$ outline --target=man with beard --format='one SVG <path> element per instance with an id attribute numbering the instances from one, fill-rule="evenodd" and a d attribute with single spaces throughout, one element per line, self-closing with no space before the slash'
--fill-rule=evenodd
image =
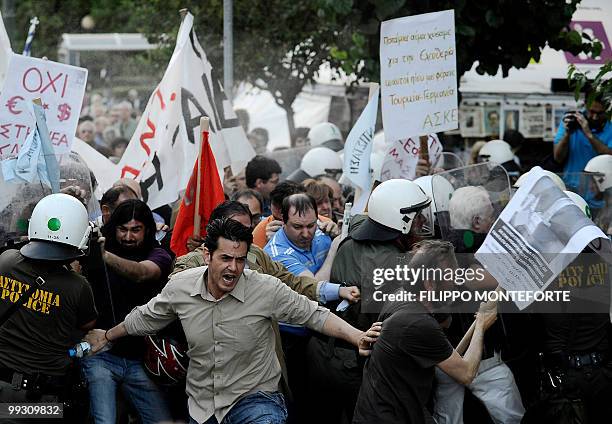
<path id="1" fill-rule="evenodd" d="M 169 254 L 161 248 L 155 238 L 156 227 L 151 210 L 143 201 L 132 199 L 120 203 L 113 212 L 108 221 L 102 228 L 102 256 L 107 267 L 110 296 L 112 308 L 102 308 L 98 322 L 102 328 L 111 328 L 119 322 L 136 306 L 147 302 L 161 290 L 171 270 L 172 260 Z M 121 387 L 128 400 L 136 410 L 142 423 L 152 423 L 171 419 L 165 399 L 153 381 L 149 379 L 143 367 L 144 341 L 142 337 L 128 337 L 115 343 L 111 349 L 98 355 L 86 358 L 82 363 L 83 372 L 88 382 L 91 405 L 91 413 L 96 424 L 114 422 L 116 413 L 116 389 Z"/>
<path id="2" fill-rule="evenodd" d="M 475 329 L 466 352 L 462 357 L 451 345 L 434 315 L 436 311 L 445 306 L 442 302 L 430 301 L 428 297 L 418 295 L 415 301 L 397 302 L 386 302 L 378 319 L 382 322 L 382 332 L 373 349 L 371 357 L 365 365 L 363 383 L 360 390 L 353 420 L 353 424 L 370 423 L 399 423 L 422 424 L 434 422 L 425 406 L 431 394 L 435 367 L 459 383 L 465 385 L 470 384 L 477 372 L 481 357 L 484 333 L 496 319 L 496 311 L 492 305 L 483 304 L 477 315 Z M 456 268 L 457 264 L 453 251 L 453 246 L 448 242 L 428 240 L 414 245 L 414 255 L 408 266 L 412 268 L 437 269 Z M 420 291 L 439 292 L 453 289 L 453 282 L 443 279 L 439 281 L 420 278 L 410 289 L 413 294 Z"/>
<path id="3" fill-rule="evenodd" d="M 384 261 L 389 261 L 389 267 L 418 241 L 424 220 L 420 212 L 429 205 L 431 200 L 418 185 L 411 181 L 398 179 L 392 179 L 382 183 L 372 192 L 368 205 L 368 216 L 359 215 L 351 220 L 348 237 L 339 246 L 331 271 L 331 281 L 341 281 L 349 285 L 356 285 L 361 291 L 361 304 L 350 305 L 346 311 L 336 313 L 353 325 L 363 330 L 368 329 L 377 318 L 379 310 L 372 310 L 377 306 L 371 302 L 373 292 L 372 273 L 374 269 L 386 266 Z M 315 394 L 317 408 L 313 408 L 310 422 L 327 423 L 339 423 L 344 415 L 351 421 L 361 383 L 362 365 L 359 361 L 356 352 L 348 344 L 322 336 L 310 338 L 307 355 L 309 359 L 309 392 Z"/>
<path id="4" fill-rule="evenodd" d="M 597 155 L 612 154 L 612 125 L 606 115 L 606 104 L 601 96 L 598 96 L 587 109 L 579 112 L 570 112 L 565 115 L 555 137 L 553 154 L 555 161 L 559 164 L 564 164 L 564 181 L 569 189 L 578 187 L 578 175 L 585 167 L 588 161 Z"/>

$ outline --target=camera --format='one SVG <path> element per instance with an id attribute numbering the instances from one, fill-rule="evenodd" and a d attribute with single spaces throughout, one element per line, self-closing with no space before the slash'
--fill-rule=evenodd
<path id="1" fill-rule="evenodd" d="M 579 113 L 583 115 L 586 119 L 584 112 L 580 111 L 569 111 L 565 115 L 564 114 L 563 121 L 567 123 L 568 130 L 571 132 L 576 130 L 580 128 L 580 124 L 579 124 L 575 115 L 573 114 L 578 113 Z"/>

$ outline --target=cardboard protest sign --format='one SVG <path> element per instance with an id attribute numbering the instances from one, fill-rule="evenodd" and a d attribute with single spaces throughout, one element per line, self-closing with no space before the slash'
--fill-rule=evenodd
<path id="1" fill-rule="evenodd" d="M 53 144 L 56 155 L 69 154 L 72 141 L 78 124 L 88 73 L 86 69 L 35 58 L 27 57 L 11 53 L 5 81 L 0 96 L 0 160 L 18 156 L 20 147 L 36 124 L 34 116 L 26 112 L 26 104 L 37 98 L 41 99 L 49 132 L 49 138 Z"/>
<path id="2" fill-rule="evenodd" d="M 383 22 L 381 28 L 380 54 L 381 78 L 381 101 L 386 140 L 390 143 L 416 135 L 419 136 L 458 128 L 457 80 L 454 11 L 448 10 L 433 13 L 404 17 Z"/>
<path id="3" fill-rule="evenodd" d="M 398 140 L 390 145 L 386 154 L 381 170 L 381 181 L 397 178 L 412 180 L 416 178 L 416 169 L 420 153 L 420 142 L 418 137 L 411 137 L 406 139 Z M 438 163 L 443 147 L 436 134 L 431 134 L 427 137 L 428 146 L 429 164 L 433 166 Z"/>

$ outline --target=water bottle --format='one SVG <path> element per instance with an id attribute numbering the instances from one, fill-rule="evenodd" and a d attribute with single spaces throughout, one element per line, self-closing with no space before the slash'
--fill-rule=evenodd
<path id="1" fill-rule="evenodd" d="M 74 346 L 73 348 L 69 349 L 68 353 L 71 358 L 82 358 L 92 354 L 91 346 L 87 341 L 82 341 Z M 108 341 L 105 346 L 100 350 L 96 353 L 104 352 L 112 348 L 113 344 Z"/>
<path id="2" fill-rule="evenodd" d="M 90 354 L 91 352 L 91 345 L 87 342 L 84 341 L 77 344 L 72 348 L 68 351 L 70 357 L 73 358 L 82 358 Z"/>

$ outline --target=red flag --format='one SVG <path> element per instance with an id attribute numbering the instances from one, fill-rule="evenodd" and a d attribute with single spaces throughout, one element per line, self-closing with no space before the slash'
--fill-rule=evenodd
<path id="1" fill-rule="evenodd" d="M 178 257 L 188 253 L 187 245 L 186 245 L 188 238 L 194 234 L 194 219 L 196 212 L 196 196 L 198 173 L 198 164 L 200 164 L 200 179 L 199 214 L 201 218 L 201 225 L 198 233 L 200 237 L 204 237 L 206 233 L 206 226 L 210 215 L 214 208 L 225 200 L 224 195 L 223 187 L 217 171 L 216 162 L 208 141 L 208 131 L 202 131 L 202 144 L 200 161 L 196 161 L 193 171 L 188 183 L 177 217 L 173 231 L 170 246 L 172 250 Z"/>

